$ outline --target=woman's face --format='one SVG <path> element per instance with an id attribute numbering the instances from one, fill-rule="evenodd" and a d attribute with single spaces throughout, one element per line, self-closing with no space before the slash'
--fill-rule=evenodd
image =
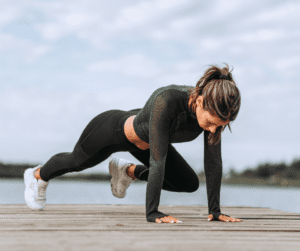
<path id="1" fill-rule="evenodd" d="M 222 121 L 218 116 L 214 116 L 210 113 L 209 112 L 204 110 L 203 107 L 203 96 L 199 96 L 196 101 L 196 114 L 199 126 L 204 129 L 204 130 L 209 131 L 212 133 L 215 133 L 216 129 L 220 126 L 224 126 L 231 121 L 225 121 L 227 122 Z"/>

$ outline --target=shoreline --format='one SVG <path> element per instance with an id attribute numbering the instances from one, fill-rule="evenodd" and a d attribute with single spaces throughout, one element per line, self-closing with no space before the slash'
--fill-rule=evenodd
<path id="1" fill-rule="evenodd" d="M 297 175 L 295 179 L 285 177 L 285 176 L 278 173 L 272 175 L 268 177 L 257 177 L 249 175 L 250 170 L 244 172 L 240 174 L 236 173 L 230 174 L 224 174 L 222 180 L 222 184 L 236 185 L 243 186 L 257 186 L 280 187 L 300 187 L 300 179 Z M 0 162 L 0 179 L 23 179 L 24 172 L 27 168 L 31 168 L 37 165 L 32 164 L 5 164 Z M 73 172 L 62 175 L 54 179 L 61 180 L 65 180 L 98 181 L 110 181 L 112 176 L 108 173 L 87 173 Z M 197 173 L 200 183 L 205 183 L 206 181 L 204 172 Z M 135 180 L 138 182 L 145 182 L 143 181 Z"/>
<path id="2" fill-rule="evenodd" d="M 283 179 L 275 183 L 269 181 L 271 180 L 244 178 L 241 177 L 237 179 L 228 178 L 230 179 L 222 178 L 222 186 L 226 185 L 230 185 L 244 187 L 276 187 L 281 188 L 279 187 L 292 188 L 300 188 L 300 180 L 287 180 Z M 111 178 L 110 174 L 83 174 L 77 173 L 79 174 L 66 174 L 55 178 L 55 180 L 68 181 L 77 181 L 94 182 L 98 181 L 101 182 L 105 181 L 110 182 Z M 0 180 L 9 179 L 23 180 L 23 176 L 4 176 L 0 175 Z M 198 176 L 200 184 L 206 184 L 205 178 Z M 141 183 L 146 181 L 136 180 L 135 182 Z"/>

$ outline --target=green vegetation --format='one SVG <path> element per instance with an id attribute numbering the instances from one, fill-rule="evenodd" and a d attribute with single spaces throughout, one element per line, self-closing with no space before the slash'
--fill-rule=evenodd
<path id="1" fill-rule="evenodd" d="M 279 163 L 273 163 L 267 162 L 259 164 L 258 166 L 253 168 L 249 168 L 239 173 L 232 169 L 228 173 L 224 175 L 222 182 L 226 184 L 230 184 L 251 185 L 262 185 L 285 186 L 295 186 L 300 187 L 300 159 L 294 159 L 290 166 L 283 162 Z M 205 175 L 203 171 L 199 176 L 200 181 L 205 181 Z"/>

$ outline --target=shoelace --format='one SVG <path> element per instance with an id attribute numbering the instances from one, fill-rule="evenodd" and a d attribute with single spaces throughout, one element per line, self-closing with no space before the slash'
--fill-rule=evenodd
<path id="1" fill-rule="evenodd" d="M 37 184 L 38 190 L 37 188 L 38 194 L 37 199 L 39 200 L 43 200 L 45 199 L 46 187 L 47 186 L 39 186 L 39 184 Z"/>

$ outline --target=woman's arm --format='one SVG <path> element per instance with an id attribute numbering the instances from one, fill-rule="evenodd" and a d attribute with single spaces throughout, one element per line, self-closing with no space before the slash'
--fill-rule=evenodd
<path id="1" fill-rule="evenodd" d="M 152 111 L 150 115 L 149 126 L 149 134 L 150 156 L 149 165 L 150 163 L 149 172 L 146 193 L 146 217 L 148 222 L 155 222 L 157 218 L 162 218 L 168 215 L 158 211 L 158 208 L 160 200 L 161 191 L 164 179 L 166 158 L 168 150 L 169 140 L 169 127 L 174 114 L 175 109 L 174 104 L 169 103 L 167 93 L 163 92 L 156 97 L 154 101 Z"/>
<path id="2" fill-rule="evenodd" d="M 220 194 L 222 174 L 222 168 L 221 145 L 221 138 L 217 145 L 209 145 L 208 142 L 209 131 L 204 131 L 204 166 L 206 178 L 207 193 L 208 201 L 208 210 L 209 212 L 208 221 L 217 220 L 228 222 L 238 222 L 242 221 L 242 220 L 231 217 L 227 215 L 221 214 L 220 205 Z"/>
<path id="3" fill-rule="evenodd" d="M 208 141 L 209 131 L 204 131 L 204 167 L 206 179 L 206 183 L 208 203 L 208 208 L 209 214 L 212 214 L 214 219 L 218 219 L 221 214 L 220 205 L 220 194 L 222 174 L 222 169 L 221 146 L 221 139 L 217 145 L 209 145 Z"/>

